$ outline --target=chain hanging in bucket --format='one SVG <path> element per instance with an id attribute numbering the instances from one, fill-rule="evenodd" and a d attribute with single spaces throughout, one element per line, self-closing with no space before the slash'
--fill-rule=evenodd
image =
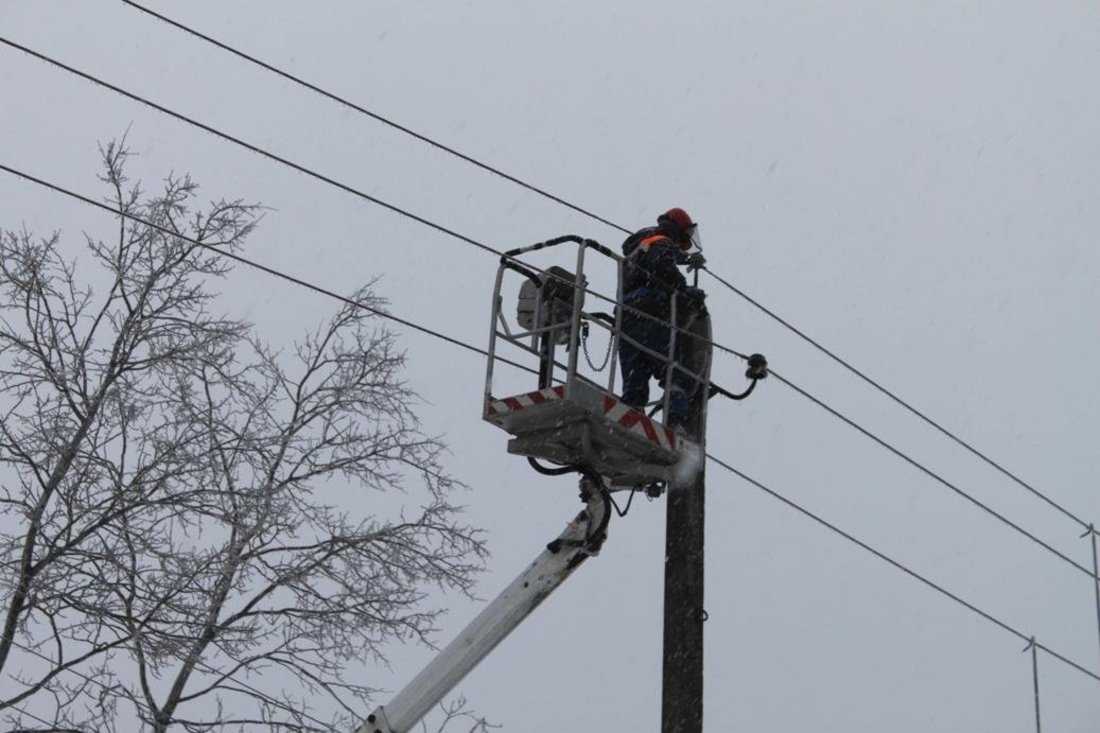
<path id="1" fill-rule="evenodd" d="M 597 372 L 602 372 L 607 366 L 610 360 L 613 340 L 610 333 L 604 360 L 602 364 L 598 367 L 594 364 L 589 352 L 588 347 L 589 323 L 583 323 L 581 338 L 583 352 L 588 365 Z"/>

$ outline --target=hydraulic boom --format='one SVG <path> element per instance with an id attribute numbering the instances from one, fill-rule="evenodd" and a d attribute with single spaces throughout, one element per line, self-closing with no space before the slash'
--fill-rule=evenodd
<path id="1" fill-rule="evenodd" d="M 582 498 L 587 505 L 547 547 L 525 571 L 508 586 L 447 646 L 407 685 L 386 706 L 380 706 L 356 729 L 355 733 L 407 733 L 460 681 L 506 637 L 587 558 L 596 554 L 605 538 L 610 515 L 610 497 L 598 476 L 591 476 L 581 480 Z"/>

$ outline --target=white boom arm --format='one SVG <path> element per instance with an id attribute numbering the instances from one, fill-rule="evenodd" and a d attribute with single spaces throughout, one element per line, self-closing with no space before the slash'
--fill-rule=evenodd
<path id="1" fill-rule="evenodd" d="M 588 479 L 581 481 L 587 506 L 527 569 L 508 586 L 448 645 L 408 684 L 386 706 L 380 706 L 356 729 L 355 733 L 408 733 L 433 707 L 510 633 L 589 556 L 596 554 L 605 536 L 610 510 L 607 492 L 596 489 Z"/>

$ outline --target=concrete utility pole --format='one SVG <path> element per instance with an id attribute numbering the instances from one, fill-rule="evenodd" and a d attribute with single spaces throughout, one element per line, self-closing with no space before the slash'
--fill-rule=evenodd
<path id="1" fill-rule="evenodd" d="M 662 733 L 701 733 L 703 724 L 703 668 L 705 487 L 704 478 L 705 456 L 700 454 L 698 471 L 685 485 L 669 485 L 667 496 L 662 717 Z M 711 353 L 709 315 L 696 315 L 687 327 L 691 334 L 700 337 L 686 344 L 685 367 L 700 375 L 708 376 Z M 701 453 L 705 453 L 707 388 L 697 388 L 690 402 L 686 428 L 699 444 Z"/>

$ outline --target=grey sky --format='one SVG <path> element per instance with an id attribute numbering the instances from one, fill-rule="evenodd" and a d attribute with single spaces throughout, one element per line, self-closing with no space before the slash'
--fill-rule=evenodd
<path id="1" fill-rule="evenodd" d="M 686 2 L 153 2 L 148 5 L 633 229 L 671 205 L 685 206 L 700 222 L 711 267 L 1089 521 L 1100 521 L 1096 360 L 1100 217 L 1100 6 L 1090 2 L 760 3 Z M 708 470 L 707 731 L 827 732 L 1033 731 L 1030 665 L 1017 640 L 712 465 Z M 3 162 L 98 197 L 95 143 L 130 130 L 135 178 L 189 170 L 211 198 L 236 195 L 272 206 L 247 254 L 343 293 L 374 277 L 395 313 L 483 347 L 495 261 L 489 255 L 90 85 L 6 47 L 1 48 Z M 622 235 L 269 75 L 116 2 L 0 1 L 0 30 L 9 37 L 500 249 L 576 232 L 617 247 Z M 1090 581 L 781 386 L 768 382 L 746 403 L 712 402 L 710 449 L 742 470 L 1094 671 L 1100 661 Z M 638 501 L 627 518 L 612 523 L 609 543 L 460 687 L 477 708 L 510 731 L 659 730 L 663 503 Z M 506 435 L 479 420 L 483 360 L 411 331 L 403 335 L 426 429 L 448 435 L 454 472 L 469 485 L 469 520 L 486 527 L 494 554 L 479 593 L 489 599 L 551 539 L 577 508 L 573 480 L 541 478 L 505 451 Z M 712 280 L 705 279 L 717 340 L 742 351 L 763 351 L 780 373 L 838 407 L 1083 564 L 1091 560 L 1077 527 L 900 410 Z M 283 344 L 335 307 L 326 300 L 240 268 L 225 285 L 225 308 L 255 320 L 266 337 Z M 82 230 L 106 232 L 109 216 L 0 175 L 0 226 L 63 230 L 76 255 Z M 1042 660 L 1043 731 L 1078 733 L 1100 727 L 1100 684 Z M 431 656 L 425 648 L 394 648 L 392 671 L 364 665 L 365 681 L 396 689 Z M 445 597 L 452 609 L 438 640 L 444 644 L 480 605 Z M 719 358 L 715 378 L 737 387 L 743 365 Z"/>

